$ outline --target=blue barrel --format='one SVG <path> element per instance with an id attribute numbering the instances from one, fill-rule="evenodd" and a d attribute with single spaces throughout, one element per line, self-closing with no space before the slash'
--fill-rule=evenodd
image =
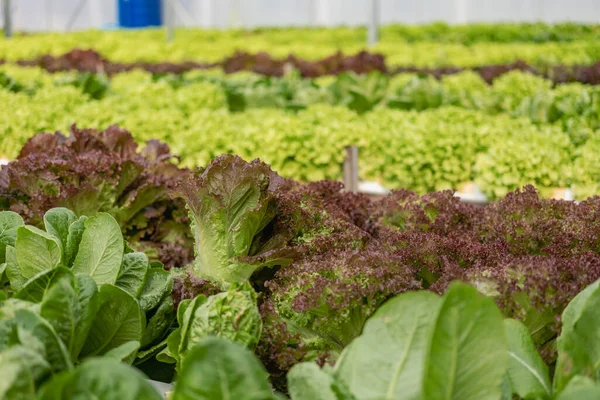
<path id="1" fill-rule="evenodd" d="M 129 28 L 137 28 L 161 25 L 161 0 L 118 0 L 118 10 L 119 26 Z"/>

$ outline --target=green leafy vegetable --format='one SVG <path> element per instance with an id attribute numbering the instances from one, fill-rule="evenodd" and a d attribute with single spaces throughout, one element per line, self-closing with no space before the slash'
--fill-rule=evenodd
<path id="1" fill-rule="evenodd" d="M 24 226 L 23 219 L 16 213 L 8 211 L 2 211 L 0 214 L 0 264 L 5 263 L 6 246 L 13 246 L 14 248 L 18 227 Z"/>
<path id="2" fill-rule="evenodd" d="M 554 383 L 555 390 L 559 392 L 565 388 L 574 376 L 579 375 L 594 378 L 599 374 L 600 366 L 600 281 L 596 281 L 575 297 L 564 311 L 562 316 L 563 328 L 557 341 L 558 353 Z"/>
<path id="3" fill-rule="evenodd" d="M 146 281 L 140 296 L 139 299 L 141 309 L 145 312 L 155 308 L 165 296 L 171 293 L 173 286 L 173 278 L 168 272 L 161 268 L 152 268 L 147 271 Z"/>
<path id="4" fill-rule="evenodd" d="M 118 287 L 110 285 L 104 285 L 100 288 L 99 295 L 99 302 L 98 311 L 95 318 L 86 341 L 81 352 L 81 356 L 85 357 L 101 355 L 125 343 L 132 341 L 140 341 L 145 322 L 137 301 L 126 292 Z"/>
<path id="5" fill-rule="evenodd" d="M 105 357 L 114 358 L 120 361 L 130 364 L 133 362 L 140 347 L 140 342 L 136 341 L 130 341 L 122 344 L 110 350 L 104 354 Z"/>
<path id="6" fill-rule="evenodd" d="M 59 241 L 62 255 L 63 265 L 70 266 L 67 255 L 67 246 L 70 226 L 77 220 L 76 215 L 71 211 L 65 208 L 55 208 L 48 211 L 44 216 L 44 225 L 47 232 L 56 237 Z"/>
<path id="7" fill-rule="evenodd" d="M 37 303 L 41 302 L 45 295 L 52 285 L 64 277 L 68 277 L 72 282 L 74 279 L 72 272 L 68 269 L 64 267 L 58 267 L 53 269 L 45 270 L 41 272 L 27 281 L 25 283 L 21 289 L 15 294 L 15 298 L 29 301 Z"/>
<path id="8" fill-rule="evenodd" d="M 72 266 L 79 249 L 85 227 L 85 222 L 88 218 L 84 216 L 81 216 L 76 220 L 69 226 L 66 244 L 65 253 L 65 265 Z"/>
<path id="9" fill-rule="evenodd" d="M 441 303 L 440 298 L 429 292 L 415 292 L 401 295 L 385 303 L 366 323 L 362 334 L 345 349 L 336 364 L 334 372 L 335 377 L 345 383 L 352 393 L 360 399 L 390 398 L 421 399 L 425 360 L 424 355 L 435 314 Z"/>
<path id="10" fill-rule="evenodd" d="M 123 259 L 124 249 L 123 239 L 119 225 L 113 217 L 106 213 L 99 213 L 99 214 L 86 220 L 85 227 L 76 257 L 73 264 L 73 273 L 82 273 L 93 277 L 98 284 L 108 283 L 113 284 L 116 282 Z"/>
<path id="11" fill-rule="evenodd" d="M 594 400 L 600 398 L 600 384 L 596 383 L 590 379 L 585 377 L 575 376 L 568 384 L 565 388 L 556 398 L 558 400 Z"/>
<path id="12" fill-rule="evenodd" d="M 52 400 L 56 399 L 73 400 L 84 398 L 90 398 L 110 400 L 162 400 L 162 396 L 157 392 L 139 371 L 110 357 L 105 358 L 90 359 L 72 371 L 65 372 L 52 378 L 40 390 L 38 400 Z"/>
<path id="13" fill-rule="evenodd" d="M 229 339 L 251 349 L 256 347 L 262 331 L 262 320 L 257 305 L 257 294 L 248 282 L 246 283 L 239 285 L 232 285 L 228 291 L 211 296 L 207 299 L 203 296 L 199 296 L 190 302 L 182 303 L 178 311 L 178 321 L 180 327 L 170 334 L 167 343 L 168 348 L 161 357 L 165 360 L 173 359 L 180 365 L 190 351 L 202 340 L 208 336 L 217 336 Z"/>
<path id="14" fill-rule="evenodd" d="M 155 313 L 151 316 L 145 329 L 144 330 L 141 341 L 141 347 L 144 348 L 159 340 L 161 340 L 176 319 L 175 309 L 173 300 L 171 296 L 167 296 L 159 305 L 156 309 Z"/>
<path id="15" fill-rule="evenodd" d="M 501 313 L 492 300 L 479 294 L 475 288 L 463 284 L 455 283 L 449 288 L 436 317 L 427 352 L 424 370 L 424 378 L 423 397 L 430 399 L 497 399 L 501 393 L 501 383 L 508 364 L 508 354 Z"/>
<path id="16" fill-rule="evenodd" d="M 238 344 L 216 337 L 208 337 L 197 343 L 189 353 L 184 362 L 173 396 L 173 400 L 204 400 L 223 399 L 266 400 L 274 399 L 274 395 L 267 379 L 268 375 L 264 368 L 252 353 Z"/>
<path id="17" fill-rule="evenodd" d="M 17 229 L 17 237 L 15 242 L 16 256 L 22 276 L 28 279 L 33 277 L 39 273 L 57 267 L 61 262 L 62 255 L 60 244 L 58 239 L 39 229 L 32 226 L 24 226 Z"/>
<path id="18" fill-rule="evenodd" d="M 25 309 L 20 309 L 15 311 L 15 315 L 13 321 L 16 331 L 16 337 L 10 339 L 12 345 L 19 344 L 28 347 L 34 348 L 43 352 L 45 358 L 50 365 L 52 371 L 55 373 L 72 368 L 71 358 L 68 350 L 52 326 L 44 319 L 32 311 Z"/>
<path id="19" fill-rule="evenodd" d="M 287 376 L 289 391 L 291 398 L 295 400 L 341 400 L 336 391 L 334 377 L 321 369 L 317 364 L 311 363 L 300 363 L 291 368 Z M 352 400 L 355 396 L 345 396 L 343 400 Z"/>
<path id="20" fill-rule="evenodd" d="M 242 282 L 250 277 L 254 271 L 261 267 L 276 264 L 280 265 L 290 261 L 281 258 L 278 252 L 267 251 L 263 255 L 260 240 L 264 229 L 275 216 L 275 190 L 282 182 L 281 178 L 271 171 L 267 165 L 257 160 L 247 163 L 238 157 L 225 155 L 214 160 L 201 174 L 191 176 L 176 187 L 175 194 L 184 198 L 190 211 L 190 218 L 195 241 L 196 257 L 193 268 L 196 275 L 212 280 L 225 289 L 230 283 Z"/>
<path id="21" fill-rule="evenodd" d="M 552 399 L 552 388 L 549 376 L 548 367 L 538 353 L 533 342 L 530 334 L 526 327 L 518 321 L 511 319 L 506 319 L 504 323 L 509 355 L 508 379 L 510 383 L 512 393 L 518 394 L 521 398 L 531 398 Z"/>
<path id="22" fill-rule="evenodd" d="M 135 252 L 124 254 L 122 263 L 118 277 L 116 282 L 116 286 L 124 290 L 135 298 L 139 298 L 146 283 L 147 276 L 149 275 L 148 271 L 149 261 L 147 256 L 144 253 Z"/>

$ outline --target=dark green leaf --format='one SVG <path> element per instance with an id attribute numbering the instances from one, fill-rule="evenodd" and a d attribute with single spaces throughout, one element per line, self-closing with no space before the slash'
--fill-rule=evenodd
<path id="1" fill-rule="evenodd" d="M 123 262 L 117 280 L 116 285 L 127 292 L 136 299 L 140 297 L 141 293 L 146 281 L 146 276 L 149 269 L 149 262 L 148 258 L 144 253 L 138 252 L 134 252 L 123 255 Z"/>
<path id="2" fill-rule="evenodd" d="M 81 216 L 70 225 L 69 227 L 66 244 L 65 257 L 64 264 L 67 266 L 72 266 L 78 251 L 85 227 L 85 222 L 88 218 L 84 216 Z"/>
<path id="3" fill-rule="evenodd" d="M 44 225 L 47 232 L 57 238 L 61 246 L 63 265 L 68 266 L 67 257 L 67 243 L 69 232 L 69 228 L 73 222 L 77 219 L 76 215 L 68 209 L 64 208 L 52 208 L 44 216 Z"/>
<path id="4" fill-rule="evenodd" d="M 164 340 L 157 344 L 145 350 L 139 351 L 136 355 L 136 359 L 133 365 L 138 365 L 143 363 L 148 360 L 158 355 L 162 351 L 166 348 L 167 344 L 167 337 Z M 173 362 L 165 362 L 168 364 L 173 364 L 177 361 L 173 359 Z"/>
<path id="5" fill-rule="evenodd" d="M 117 347 L 112 349 L 104 354 L 104 357 L 114 358 L 118 360 L 126 363 L 131 364 L 135 358 L 140 347 L 140 343 L 136 341 L 131 341 L 123 344 Z"/>
<path id="6" fill-rule="evenodd" d="M 79 309 L 78 298 L 73 275 L 70 276 L 66 274 L 58 279 L 54 279 L 48 288 L 41 301 L 40 316 L 44 318 L 54 329 L 58 336 L 65 345 L 73 361 L 77 357 L 73 353 L 73 346 L 76 336 L 80 334 L 77 330 L 77 315 L 81 312 Z"/>
<path id="7" fill-rule="evenodd" d="M 144 348 L 150 345 L 156 341 L 162 339 L 175 320 L 176 316 L 173 300 L 171 296 L 167 296 L 160 304 L 154 314 L 150 318 L 142 336 L 141 347 Z"/>
<path id="8" fill-rule="evenodd" d="M 105 284 L 100 288 L 99 295 L 99 303 L 98 310 L 86 341 L 83 346 L 81 353 L 81 357 L 86 357 L 104 354 L 109 351 L 127 342 L 134 341 L 140 341 L 142 329 L 145 322 L 143 315 L 136 300 L 123 290 L 115 286 Z"/>
<path id="9" fill-rule="evenodd" d="M 171 293 L 173 286 L 173 277 L 164 269 L 153 268 L 147 271 L 146 281 L 139 299 L 140 306 L 144 313 L 155 308 L 165 296 Z"/>
<path id="10" fill-rule="evenodd" d="M 106 213 L 100 213 L 95 216 L 87 219 L 85 222 L 85 227 L 76 257 L 73 264 L 73 273 L 80 273 L 91 276 L 99 284 L 115 284 L 122 263 L 124 251 L 124 246 L 123 237 L 119 226 L 113 217 Z"/>
<path id="11" fill-rule="evenodd" d="M 59 267 L 49 270 L 45 270 L 28 280 L 20 290 L 15 294 L 14 298 L 25 300 L 36 303 L 40 303 L 51 286 L 58 281 L 64 278 L 68 279 L 70 285 L 74 285 L 75 279 L 71 270 L 64 267 Z"/>
<path id="12" fill-rule="evenodd" d="M 91 399 L 112 400 L 163 400 L 161 395 L 156 391 L 140 372 L 130 366 L 112 358 L 89 359 L 71 373 L 58 375 L 49 381 L 42 387 L 38 396 L 38 400 L 54 400 L 58 399 L 65 400 Z"/>
<path id="13" fill-rule="evenodd" d="M 6 246 L 14 246 L 17 234 L 17 228 L 24 226 L 23 219 L 18 214 L 11 211 L 2 211 L 0 214 L 0 263 L 5 263 L 5 256 Z"/>
<path id="14" fill-rule="evenodd" d="M 62 255 L 59 240 L 53 236 L 39 229 L 32 226 L 24 226 L 17 229 L 17 238 L 15 244 L 17 262 L 21 272 L 22 276 L 28 279 L 32 278 L 41 272 L 57 267 L 61 262 Z"/>

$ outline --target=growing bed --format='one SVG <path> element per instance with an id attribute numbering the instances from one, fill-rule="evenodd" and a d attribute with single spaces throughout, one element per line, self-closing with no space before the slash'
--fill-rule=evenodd
<path id="1" fill-rule="evenodd" d="M 101 399 L 138 400 L 169 399 L 312 400 L 415 399 L 542 399 L 575 400 L 600 398 L 600 340 L 600 196 L 600 173 L 596 163 L 600 138 L 600 93 L 597 88 L 597 26 L 498 26 L 479 39 L 483 27 L 385 28 L 392 38 L 377 47 L 389 58 L 370 53 L 330 56 L 338 43 L 296 44 L 287 36 L 321 37 L 323 31 L 298 30 L 249 32 L 246 51 L 268 50 L 274 55 L 229 53 L 241 32 L 226 32 L 206 50 L 206 59 L 182 64 L 183 43 L 174 43 L 168 55 L 137 53 L 148 64 L 136 64 L 129 51 L 141 38 L 153 39 L 159 32 L 93 33 L 42 37 L 37 48 L 28 37 L 17 38 L 22 48 L 0 41 L 0 53 L 10 62 L 0 67 L 0 100 L 5 105 L 0 152 L 5 161 L 0 177 L 0 399 Z M 344 190 L 340 180 L 345 146 L 359 146 L 361 177 L 395 189 L 376 198 Z M 451 189 L 476 184 L 492 202 L 484 206 L 461 201 Z M 445 49 L 449 61 L 474 70 L 444 68 L 422 49 Z M 353 51 L 358 31 L 341 28 L 332 32 Z M 233 74 L 203 69 L 202 61 L 225 60 L 218 68 L 254 70 Z M 546 198 L 555 188 L 571 188 L 578 202 Z M 59 55 L 91 40 L 99 51 Z M 399 51 L 407 48 L 420 54 L 411 66 L 400 61 Z M 291 45 L 310 60 L 285 56 Z M 529 64 L 515 63 L 515 56 L 526 50 Z M 479 60 L 467 57 L 473 50 L 487 49 Z M 208 33 L 189 31 L 179 37 L 199 37 Z M 259 48 L 277 35 L 281 44 Z M 393 71 L 390 65 L 403 65 L 412 73 Z M 286 63 L 299 68 L 289 73 Z"/>

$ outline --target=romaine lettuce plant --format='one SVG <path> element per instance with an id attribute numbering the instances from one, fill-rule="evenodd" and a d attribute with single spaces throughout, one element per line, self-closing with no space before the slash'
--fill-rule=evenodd
<path id="1" fill-rule="evenodd" d="M 2 262 L 4 272 L 1 277 L 4 292 L 18 305 L 22 301 L 40 305 L 39 315 L 54 327 L 70 355 L 70 361 L 74 362 L 83 357 L 105 354 L 120 346 L 133 341 L 137 342 L 137 346 L 129 351 L 127 358 L 132 363 L 139 348 L 148 348 L 165 338 L 175 318 L 175 313 L 171 293 L 173 285 L 172 276 L 159 265 L 152 265 L 144 253 L 134 252 L 125 243 L 117 221 L 108 214 L 100 213 L 93 217 L 78 217 L 70 210 L 63 208 L 53 208 L 44 215 L 45 231 L 26 224 L 18 215 L 12 212 L 0 212 L 0 224 L 3 228 L 2 241 L 4 252 Z"/>
<path id="2" fill-rule="evenodd" d="M 274 393 L 268 381 L 268 374 L 257 358 L 250 351 L 239 344 L 217 337 L 208 337 L 199 342 L 186 358 L 173 395 L 173 400 L 185 400 L 189 399 L 204 400 L 220 399 L 225 398 L 255 400 L 272 400 L 285 398 Z"/>
<path id="3" fill-rule="evenodd" d="M 271 232 L 268 228 L 276 214 L 276 190 L 285 182 L 265 164 L 257 160 L 247 163 L 237 156 L 224 155 L 212 161 L 206 169 L 195 172 L 179 183 L 173 191 L 174 195 L 182 197 L 185 201 L 189 210 L 192 230 L 194 236 L 196 257 L 192 268 L 196 275 L 210 280 L 222 288 L 227 288 L 230 284 L 247 280 L 258 269 L 265 266 L 284 265 L 290 262 L 290 251 L 283 246 L 285 238 Z"/>
<path id="4" fill-rule="evenodd" d="M 72 400 L 82 398 L 98 398 L 130 400 L 159 400 L 164 399 L 151 385 L 139 371 L 113 358 L 94 358 L 87 360 L 81 365 L 69 370 L 65 370 L 53 376 L 43 383 L 40 389 L 36 391 L 36 381 L 43 366 L 43 359 L 36 355 L 33 350 L 19 345 L 8 350 L 0 351 L 1 364 L 0 369 L 6 379 L 0 390 L 0 396 L 9 399 L 29 399 L 52 400 L 57 399 Z"/>
<path id="5" fill-rule="evenodd" d="M 178 313 L 178 328 L 172 332 L 166 340 L 167 347 L 156 357 L 161 361 L 169 363 L 176 363 L 179 371 L 186 356 L 204 338 L 208 336 L 216 336 L 225 338 L 240 344 L 252 350 L 256 347 L 262 332 L 262 320 L 258 310 L 256 293 L 249 283 L 240 284 L 233 284 L 228 291 L 208 297 L 201 295 L 191 300 L 184 300 L 179 304 Z"/>
<path id="6" fill-rule="evenodd" d="M 262 317 L 266 324 L 264 337 L 259 346 L 259 352 L 268 363 L 277 365 L 276 369 L 285 371 L 296 361 L 307 355 L 324 359 L 337 355 L 349 341 L 359 334 L 365 319 L 386 299 L 398 293 L 418 287 L 412 269 L 404 267 L 375 243 L 366 249 L 369 235 L 357 225 L 367 219 L 355 213 L 365 198 L 340 194 L 341 184 L 326 182 L 304 185 L 284 181 L 266 165 L 256 160 L 248 164 L 237 156 L 224 155 L 214 160 L 204 171 L 197 171 L 179 184 L 174 193 L 184 198 L 189 207 L 196 244 L 196 260 L 191 266 L 174 274 L 176 302 L 181 301 L 181 296 L 193 298 L 199 294 L 214 294 L 214 287 L 226 288 L 233 284 L 250 280 L 255 289 L 265 294 L 260 304 Z M 171 359 L 177 359 L 175 349 L 170 345 Z"/>

